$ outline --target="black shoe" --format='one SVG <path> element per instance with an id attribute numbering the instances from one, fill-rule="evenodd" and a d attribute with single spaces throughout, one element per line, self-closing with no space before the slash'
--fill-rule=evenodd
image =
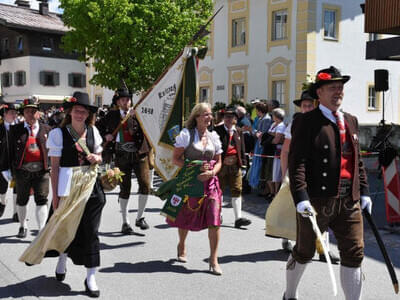
<path id="1" fill-rule="evenodd" d="M 133 235 L 134 233 L 134 232 L 132 228 L 128 223 L 124 223 L 122 226 L 121 232 L 125 235 Z"/>
<path id="2" fill-rule="evenodd" d="M 57 281 L 61 282 L 64 281 L 64 280 L 66 276 L 66 271 L 65 269 L 65 273 L 59 273 L 55 272 L 56 277 Z"/>
<path id="3" fill-rule="evenodd" d="M 334 264 L 339 264 L 340 260 L 340 258 L 330 251 L 328 251 L 328 253 L 330 257 L 331 263 Z M 324 254 L 320 254 L 319 256 L 319 260 L 322 262 L 326 262 L 326 258 Z"/>
<path id="4" fill-rule="evenodd" d="M 243 226 L 247 226 L 251 224 L 251 220 L 244 218 L 240 218 L 235 221 L 235 228 L 239 228 Z"/>
<path id="5" fill-rule="evenodd" d="M 27 228 L 21 227 L 20 226 L 19 231 L 17 235 L 18 238 L 25 238 L 27 235 Z"/>
<path id="6" fill-rule="evenodd" d="M 138 220 L 136 220 L 135 226 L 141 228 L 139 229 L 145 230 L 149 229 L 149 226 L 145 220 L 145 218 L 143 217 Z"/>
<path id="7" fill-rule="evenodd" d="M 275 195 L 273 194 L 268 194 L 265 198 L 267 202 L 272 202 L 273 198 L 274 200 Z"/>
<path id="8" fill-rule="evenodd" d="M 17 222 L 18 224 L 19 220 L 17 212 L 16 214 L 15 212 L 12 218 L 12 221 L 15 222 Z"/>
<path id="9" fill-rule="evenodd" d="M 100 291 L 98 290 L 90 290 L 87 284 L 86 278 L 84 282 L 85 288 L 85 290 L 88 296 L 94 298 L 98 298 L 100 295 Z"/>
<path id="10" fill-rule="evenodd" d="M 287 298 L 289 299 L 285 298 L 285 293 L 283 296 L 283 300 L 297 300 L 297 298 Z"/>
<path id="11" fill-rule="evenodd" d="M 5 209 L 5 205 L 4 205 L 0 203 L 0 217 L 2 217 L 4 213 Z"/>

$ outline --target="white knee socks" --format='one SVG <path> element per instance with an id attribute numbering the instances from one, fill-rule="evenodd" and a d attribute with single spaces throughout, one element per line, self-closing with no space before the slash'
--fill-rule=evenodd
<path id="1" fill-rule="evenodd" d="M 127 223 L 128 224 L 130 223 L 127 216 L 128 215 L 127 206 L 128 208 L 128 203 L 129 199 L 119 198 L 119 202 L 122 215 L 122 219 L 123 223 Z"/>
<path id="2" fill-rule="evenodd" d="M 138 202 L 138 211 L 136 220 L 138 220 L 143 217 L 145 210 L 148 198 L 148 195 L 140 194 L 139 193 Z"/>
<path id="3" fill-rule="evenodd" d="M 357 300 L 361 299 L 362 281 L 362 277 L 361 268 L 352 268 L 341 265 L 340 268 L 340 276 L 342 288 L 344 292 L 346 300 Z"/>
<path id="4" fill-rule="evenodd" d="M 96 268 L 94 267 L 92 268 L 87 268 L 87 274 L 86 281 L 88 286 L 90 290 L 95 291 L 99 290 L 96 282 L 95 277 Z"/>
<path id="5" fill-rule="evenodd" d="M 303 274 L 307 264 L 301 264 L 294 260 L 292 256 L 293 255 L 290 255 L 287 263 L 286 270 L 286 285 L 285 298 L 288 299 L 293 298 L 297 298 L 297 288 L 301 278 Z"/>
<path id="6" fill-rule="evenodd" d="M 26 216 L 27 212 L 27 206 L 21 206 L 17 205 L 17 209 L 18 217 L 20 223 L 20 227 L 27 228 Z"/>
<path id="7" fill-rule="evenodd" d="M 48 209 L 47 205 L 37 205 L 36 208 L 36 217 L 39 230 L 39 231 L 43 229 L 46 223 L 48 215 Z"/>
<path id="8" fill-rule="evenodd" d="M 6 194 L 0 194 L 0 204 L 6 205 Z"/>
<path id="9" fill-rule="evenodd" d="M 234 212 L 235 220 L 239 220 L 237 219 L 241 218 L 242 205 L 242 201 L 241 197 L 233 197 L 231 198 L 233 210 Z"/>
<path id="10" fill-rule="evenodd" d="M 66 272 L 66 268 L 67 254 L 65 253 L 61 253 L 58 259 L 58 262 L 56 268 L 56 273 L 61 274 L 65 274 Z"/>

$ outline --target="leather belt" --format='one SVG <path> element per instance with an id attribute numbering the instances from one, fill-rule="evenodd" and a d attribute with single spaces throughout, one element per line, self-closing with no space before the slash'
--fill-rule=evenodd
<path id="1" fill-rule="evenodd" d="M 133 152 L 137 152 L 138 150 L 133 142 L 127 142 L 125 143 L 116 143 L 116 151 L 122 151 L 131 153 Z"/>
<path id="2" fill-rule="evenodd" d="M 225 165 L 229 166 L 237 164 L 238 160 L 237 156 L 235 155 L 231 155 L 233 156 L 227 156 L 224 158 L 223 165 Z"/>
<path id="3" fill-rule="evenodd" d="M 38 172 L 43 170 L 44 169 L 43 162 L 30 162 L 23 164 L 21 167 L 22 170 L 30 172 Z"/>
<path id="4" fill-rule="evenodd" d="M 350 195 L 351 195 L 352 191 L 352 180 L 348 179 L 340 179 L 339 191 L 339 195 L 341 198 L 346 197 Z"/>

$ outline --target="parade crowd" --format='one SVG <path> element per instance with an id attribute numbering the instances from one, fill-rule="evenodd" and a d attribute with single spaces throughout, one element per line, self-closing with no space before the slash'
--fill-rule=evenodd
<path id="1" fill-rule="evenodd" d="M 208 230 L 210 251 L 209 270 L 213 275 L 223 275 L 218 260 L 218 250 L 223 220 L 221 210 L 223 197 L 231 200 L 236 228 L 251 225 L 251 220 L 242 217 L 242 192 L 256 192 L 267 201 L 281 201 L 279 195 L 285 177 L 290 182 L 291 200 L 295 205 L 297 226 L 294 242 L 283 236 L 282 247 L 291 253 L 286 268 L 286 288 L 282 299 L 298 299 L 297 287 L 307 264 L 317 250 L 322 261 L 327 259 L 318 245 L 309 217 L 314 215 L 322 232 L 326 232 L 324 246 L 329 246 L 329 232 L 337 238 L 340 259 L 329 251 L 331 263 L 340 263 L 341 283 L 346 299 L 360 299 L 362 283 L 361 263 L 363 258 L 363 241 L 362 208 L 371 212 L 372 207 L 365 170 L 359 152 L 357 118 L 339 109 L 343 99 L 344 86 L 351 76 L 342 75 L 334 66 L 317 72 L 315 81 L 293 102 L 300 111 L 293 116 L 285 116 L 285 111 L 276 100 L 253 100 L 253 111 L 248 111 L 242 106 L 230 107 L 213 112 L 209 103 L 199 103 L 193 108 L 185 126 L 175 138 L 174 148 L 171 160 L 174 165 L 183 168 L 196 161 L 202 161 L 196 180 L 201 181 L 204 195 L 200 197 L 187 195 L 177 216 L 166 220 L 169 225 L 178 228 L 177 261 L 187 263 L 186 239 L 189 231 Z M 99 297 L 100 291 L 95 278 L 96 268 L 100 266 L 100 251 L 98 231 L 106 198 L 100 165 L 110 165 L 117 168 L 112 173 L 123 174 L 118 199 L 121 212 L 121 233 L 125 235 L 135 234 L 127 209 L 133 198 L 138 201 L 138 210 L 133 225 L 142 230 L 149 229 L 145 214 L 148 197 L 153 191 L 154 154 L 132 107 L 132 96 L 128 90 L 119 88 L 114 95 L 112 107 L 100 109 L 92 104 L 87 93 L 76 92 L 59 107 L 42 111 L 35 99 L 25 99 L 19 107 L 11 103 L 1 103 L 0 148 L 0 218 L 7 205 L 13 205 L 13 220 L 19 223 L 17 237 L 22 239 L 27 236 L 27 204 L 32 194 L 36 205 L 36 217 L 39 234 L 21 256 L 19 260 L 29 266 L 40 263 L 44 257 L 58 256 L 55 274 L 57 281 L 65 281 L 68 257 L 76 264 L 86 267 L 84 286 L 89 297 Z M 139 187 L 138 196 L 131 197 L 132 171 L 137 179 Z M 6 192 L 9 187 L 13 189 L 13 203 L 6 204 Z M 52 187 L 52 195 L 48 195 L 50 183 Z"/>

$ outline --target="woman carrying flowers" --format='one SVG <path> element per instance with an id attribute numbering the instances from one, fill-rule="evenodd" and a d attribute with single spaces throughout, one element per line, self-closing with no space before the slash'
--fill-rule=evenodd
<path id="1" fill-rule="evenodd" d="M 66 111 L 66 117 L 63 121 L 60 128 L 53 129 L 49 134 L 47 145 L 51 162 L 51 179 L 53 194 L 52 202 L 54 213 L 43 230 L 19 259 L 29 264 L 39 264 L 44 256 L 50 256 L 55 253 L 59 256 L 55 273 L 58 281 L 64 281 L 66 273 L 66 261 L 68 255 L 76 265 L 84 265 L 88 271 L 84 283 L 87 294 L 91 297 L 98 297 L 100 293 L 95 280 L 95 272 L 100 263 L 98 230 L 102 211 L 105 204 L 105 196 L 97 176 L 98 165 L 102 160 L 101 156 L 102 148 L 102 139 L 97 129 L 94 125 L 94 115 L 97 111 L 97 107 L 90 105 L 87 93 L 75 92 L 72 98 L 66 101 L 63 106 Z"/>

